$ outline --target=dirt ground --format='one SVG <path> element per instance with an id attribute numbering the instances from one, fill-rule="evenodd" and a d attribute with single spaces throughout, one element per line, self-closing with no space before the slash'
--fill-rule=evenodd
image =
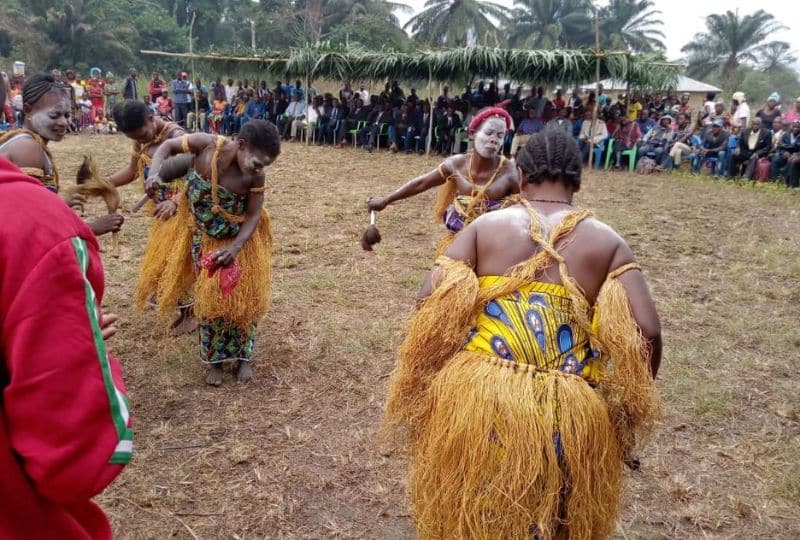
<path id="1" fill-rule="evenodd" d="M 135 459 L 120 477 L 99 499 L 120 539 L 170 538 L 414 538 L 405 491 L 405 458 L 399 453 L 383 458 L 374 441 L 395 350 L 441 231 L 431 220 L 432 192 L 389 208 L 378 217 L 384 240 L 373 253 L 362 252 L 358 241 L 367 223 L 366 200 L 438 165 L 436 158 L 288 145 L 268 174 L 267 204 L 275 226 L 273 307 L 259 328 L 253 383 L 240 387 L 229 373 L 222 388 L 204 386 L 195 335 L 169 340 L 155 327 L 153 313 L 135 313 L 130 301 L 149 218 L 127 213 L 119 260 L 104 254 L 107 285 L 104 308 L 121 314 L 123 322 L 111 348 L 123 363 L 135 421 Z M 653 439 L 641 454 L 642 469 L 629 474 L 617 538 L 800 538 L 800 397 L 797 372 L 800 349 L 800 194 L 768 186 L 735 185 L 688 177 L 592 173 L 576 199 L 619 230 L 632 244 L 648 276 L 663 320 L 665 349 L 659 384 L 666 408 Z M 52 148 L 63 177 L 71 183 L 83 153 L 93 153 L 106 174 L 127 161 L 131 145 L 123 136 L 72 136 Z M 138 198 L 140 186 L 123 189 L 126 209 Z"/>

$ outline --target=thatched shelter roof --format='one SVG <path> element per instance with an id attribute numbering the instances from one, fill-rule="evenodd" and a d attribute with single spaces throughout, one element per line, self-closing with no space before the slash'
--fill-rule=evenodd
<path id="1" fill-rule="evenodd" d="M 629 81 L 634 87 L 665 88 L 673 86 L 681 65 L 652 61 L 646 57 L 623 52 L 596 52 L 592 50 L 534 50 L 508 49 L 478 46 L 432 51 L 400 52 L 391 50 L 369 51 L 356 47 L 340 47 L 323 44 L 304 48 L 294 48 L 286 52 L 266 52 L 251 56 L 233 56 L 216 53 L 183 53 L 143 50 L 142 54 L 192 59 L 217 65 L 248 63 L 254 68 L 282 76 L 312 79 L 325 78 L 344 81 L 393 79 L 449 81 L 459 79 L 504 77 L 521 81 L 531 81 L 537 84 L 578 84 L 595 78 L 598 61 L 601 77 Z"/>

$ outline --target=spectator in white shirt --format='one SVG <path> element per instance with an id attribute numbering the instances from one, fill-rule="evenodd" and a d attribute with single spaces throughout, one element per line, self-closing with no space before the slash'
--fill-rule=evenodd
<path id="1" fill-rule="evenodd" d="M 302 98 L 302 94 L 297 93 L 294 100 L 290 103 L 278 122 L 278 127 L 284 141 L 290 137 L 295 138 L 297 127 L 295 123 L 304 119 L 306 114 L 306 104 Z"/>
<path id="2" fill-rule="evenodd" d="M 588 163 L 590 142 L 596 147 L 602 141 L 608 137 L 607 127 L 604 121 L 600 118 L 594 121 L 594 126 L 592 121 L 593 111 L 588 108 L 585 113 L 585 118 L 581 128 L 578 140 L 584 163 Z"/>
<path id="3" fill-rule="evenodd" d="M 750 110 L 746 100 L 745 94 L 742 92 L 735 92 L 732 97 L 733 113 L 732 124 L 739 127 L 741 132 L 748 128 L 750 116 Z"/>
<path id="4" fill-rule="evenodd" d="M 236 91 L 235 87 L 233 85 L 234 82 L 233 79 L 228 79 L 226 84 L 225 89 L 226 102 L 231 104 Z"/>

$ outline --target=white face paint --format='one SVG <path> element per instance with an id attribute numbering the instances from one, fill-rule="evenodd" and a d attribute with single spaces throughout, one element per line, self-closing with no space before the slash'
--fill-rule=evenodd
<path id="1" fill-rule="evenodd" d="M 61 141 L 65 135 L 68 122 L 67 116 L 70 111 L 67 96 L 63 94 L 53 92 L 43 97 L 41 103 L 35 112 L 31 112 L 26 118 L 32 130 L 48 141 Z"/>
<path id="2" fill-rule="evenodd" d="M 475 133 L 474 140 L 474 147 L 476 152 L 482 157 L 487 159 L 496 156 L 502 147 L 506 132 L 506 123 L 504 119 L 496 117 L 490 117 L 483 122 Z"/>

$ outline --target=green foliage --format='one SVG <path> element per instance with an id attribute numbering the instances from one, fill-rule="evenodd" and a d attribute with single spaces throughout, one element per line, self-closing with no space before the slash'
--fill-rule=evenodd
<path id="1" fill-rule="evenodd" d="M 383 47 L 387 47 L 402 51 L 410 49 L 412 40 L 399 27 L 389 24 L 385 21 L 373 15 L 358 16 L 353 22 L 340 25 L 335 27 L 328 37 L 329 41 L 334 44 L 357 43 L 368 49 L 377 50 Z"/>
<path id="2" fill-rule="evenodd" d="M 424 10 L 409 20 L 404 27 L 411 30 L 415 39 L 422 44 L 430 46 L 443 46 L 454 47 L 472 45 L 478 43 L 499 46 L 503 40 L 500 32 L 491 19 L 495 19 L 504 22 L 509 14 L 507 8 L 486 0 L 427 0 Z"/>
<path id="3" fill-rule="evenodd" d="M 777 91 L 782 97 L 784 109 L 793 106 L 794 99 L 800 96 L 800 80 L 797 73 L 790 68 L 780 67 L 767 71 L 744 65 L 739 67 L 730 79 L 725 80 L 720 72 L 712 75 L 708 81 L 723 88 L 727 95 L 737 91 L 744 92 L 753 111 L 764 103 L 770 94 Z"/>
<path id="4" fill-rule="evenodd" d="M 660 29 L 664 25 L 660 18 L 661 12 L 653 8 L 654 4 L 653 0 L 611 0 L 608 5 L 599 11 L 601 34 L 604 38 L 606 47 L 616 50 L 624 50 L 642 53 L 650 53 L 667 50 L 662 40 L 666 37 Z"/>
<path id="5" fill-rule="evenodd" d="M 515 0 L 511 18 L 506 21 L 506 29 L 510 45 L 523 48 L 544 48 L 589 46 L 594 43 L 591 15 L 591 3 L 587 0 Z"/>
<path id="6" fill-rule="evenodd" d="M 738 67 L 743 63 L 754 65 L 758 63 L 759 57 L 769 48 L 775 46 L 775 42 L 767 42 L 768 37 L 777 30 L 785 28 L 763 9 L 749 15 L 739 16 L 738 10 L 719 14 L 713 14 L 706 17 L 707 32 L 696 34 L 693 40 L 682 48 L 682 52 L 688 53 L 689 59 L 687 71 L 690 75 L 703 78 L 721 70 L 723 79 L 730 80 L 735 74 Z"/>

